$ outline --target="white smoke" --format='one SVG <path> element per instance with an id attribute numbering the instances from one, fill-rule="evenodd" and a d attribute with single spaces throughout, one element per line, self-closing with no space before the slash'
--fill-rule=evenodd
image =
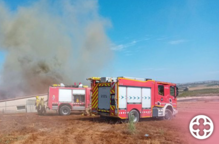
<path id="1" fill-rule="evenodd" d="M 110 48 L 110 41 L 106 34 L 106 28 L 110 26 L 110 22 L 99 15 L 98 10 L 98 3 L 96 0 L 92 0 L 56 1 L 42 1 L 44 0 L 33 3 L 28 6 L 19 7 L 16 11 L 11 11 L 2 1 L 0 4 L 0 50 L 6 52 L 7 56 L 1 73 L 2 77 L 0 85 L 0 98 L 13 97 L 24 95 L 42 93 L 47 92 L 49 85 L 56 83 L 73 84 L 73 82 L 85 82 L 85 78 L 95 75 L 97 75 L 110 59 L 112 55 Z"/>

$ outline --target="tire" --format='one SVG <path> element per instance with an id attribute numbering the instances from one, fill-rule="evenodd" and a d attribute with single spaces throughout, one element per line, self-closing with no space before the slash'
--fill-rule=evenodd
<path id="1" fill-rule="evenodd" d="M 70 115 L 71 111 L 70 107 L 66 105 L 64 105 L 60 107 L 59 112 L 60 115 Z"/>
<path id="2" fill-rule="evenodd" d="M 131 118 L 132 115 L 133 117 L 133 122 L 135 123 L 139 122 L 139 112 L 136 110 L 131 110 L 131 112 L 129 114 L 129 121 Z"/>
<path id="3" fill-rule="evenodd" d="M 173 115 L 171 110 L 167 109 L 166 108 L 165 113 L 164 119 L 167 120 L 168 120 L 172 119 Z"/>

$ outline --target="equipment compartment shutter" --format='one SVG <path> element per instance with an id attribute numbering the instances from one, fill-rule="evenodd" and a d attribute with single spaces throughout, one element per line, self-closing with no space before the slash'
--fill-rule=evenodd
<path id="1" fill-rule="evenodd" d="M 110 108 L 110 91 L 111 87 L 99 87 L 98 90 L 98 108 L 100 109 L 109 110 Z"/>
<path id="2" fill-rule="evenodd" d="M 134 104 L 140 104 L 141 102 L 141 88 L 137 87 L 127 87 L 127 103 Z"/>
<path id="3" fill-rule="evenodd" d="M 73 90 L 73 95 L 85 95 L 85 90 Z"/>
<path id="4" fill-rule="evenodd" d="M 59 89 L 59 102 L 72 102 L 72 90 L 66 89 Z"/>
<path id="5" fill-rule="evenodd" d="M 119 86 L 119 108 L 121 109 L 125 109 L 127 106 L 127 102 L 126 101 L 127 97 L 126 92 L 126 87 L 123 87 Z"/>
<path id="6" fill-rule="evenodd" d="M 151 89 L 149 88 L 142 88 L 142 108 L 151 108 Z"/>

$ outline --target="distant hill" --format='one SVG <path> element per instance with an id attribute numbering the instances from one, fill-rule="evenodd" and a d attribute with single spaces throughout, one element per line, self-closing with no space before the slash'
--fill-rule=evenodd
<path id="1" fill-rule="evenodd" d="M 189 87 L 195 87 L 199 86 L 204 85 L 208 87 L 213 86 L 218 86 L 219 85 L 219 81 L 215 80 L 210 80 L 212 81 L 201 81 L 197 82 L 183 83 L 179 83 L 176 85 L 180 88 L 181 88 L 184 87 L 182 88 Z"/>
<path id="2" fill-rule="evenodd" d="M 179 96 L 196 96 L 207 95 L 205 96 L 210 95 L 208 96 L 213 95 L 219 95 L 219 81 L 213 80 L 211 81 L 202 81 L 198 82 L 184 83 L 177 84 L 177 85 L 179 89 Z"/>

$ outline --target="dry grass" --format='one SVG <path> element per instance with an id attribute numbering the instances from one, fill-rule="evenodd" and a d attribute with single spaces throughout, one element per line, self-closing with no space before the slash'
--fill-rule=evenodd
<path id="1" fill-rule="evenodd" d="M 135 123 L 133 122 L 134 118 L 134 116 L 131 116 L 128 123 L 128 132 L 129 130 L 130 134 L 134 134 L 136 131 Z"/>
<path id="2" fill-rule="evenodd" d="M 195 96 L 199 96 L 206 95 L 204 96 L 209 95 L 219 95 L 219 88 L 213 88 L 215 89 L 211 88 L 209 89 L 199 89 L 195 90 L 183 91 L 179 93 L 179 97 Z"/>
<path id="3" fill-rule="evenodd" d="M 198 112 L 208 113 L 210 117 L 216 116 L 218 119 L 218 109 L 219 103 L 201 102 L 197 102 L 193 103 L 191 102 L 189 103 L 178 103 L 179 114 L 172 120 L 145 119 L 141 119 L 139 123 L 134 124 L 134 128 L 132 124 L 124 123 L 119 124 L 117 123 L 110 123 L 96 116 L 93 117 L 77 115 L 72 115 L 64 117 L 63 116 L 55 115 L 40 116 L 35 114 L 11 114 L 0 116 L 2 121 L 0 124 L 0 144 L 24 144 L 28 143 L 35 144 L 41 143 L 46 144 L 88 144 L 135 144 L 170 144 L 174 143 L 185 144 L 194 144 L 200 142 L 190 139 L 191 136 L 188 130 L 188 126 L 189 122 L 194 115 Z M 135 128 L 134 135 L 129 133 Z M 145 134 L 149 134 L 146 138 Z"/>
<path id="4" fill-rule="evenodd" d="M 9 144 L 13 142 L 18 141 L 23 139 L 23 136 L 13 135 L 0 135 L 0 144 Z"/>

